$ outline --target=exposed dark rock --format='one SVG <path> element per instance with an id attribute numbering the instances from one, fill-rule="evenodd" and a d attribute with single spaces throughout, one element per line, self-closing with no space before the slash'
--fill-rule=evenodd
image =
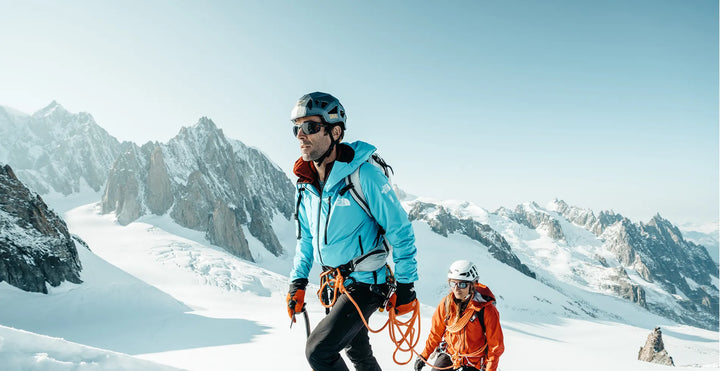
<path id="1" fill-rule="evenodd" d="M 501 208 L 495 212 L 499 215 L 504 216 L 531 229 L 540 230 L 544 231 L 555 241 L 565 240 L 565 236 L 560 225 L 559 221 L 547 213 L 539 210 L 539 206 L 533 202 L 530 206 L 522 205 L 518 205 L 513 212 L 506 208 Z"/>
<path id="2" fill-rule="evenodd" d="M 80 278 L 81 264 L 74 241 L 79 239 L 70 235 L 64 221 L 48 208 L 40 196 L 30 191 L 19 181 L 10 167 L 6 165 L 0 168 L 0 281 L 6 281 L 10 284 L 26 291 L 48 293 L 46 282 L 53 286 L 58 286 L 64 281 L 82 283 Z"/>
<path id="3" fill-rule="evenodd" d="M 222 203 L 218 203 L 212 215 L 207 233 L 209 240 L 218 246 L 222 246 L 229 250 L 233 254 L 246 260 L 253 261 L 240 221 L 236 216 L 236 210 L 232 210 Z"/>
<path id="4" fill-rule="evenodd" d="M 675 366 L 672 358 L 665 349 L 660 328 L 661 327 L 656 327 L 648 337 L 644 346 L 639 349 L 638 360 L 670 366 Z"/>
<path id="5" fill-rule="evenodd" d="M 449 213 L 443 206 L 419 201 L 414 201 L 408 216 L 410 221 L 421 220 L 426 221 L 433 231 L 443 236 L 447 237 L 449 233 L 459 233 L 467 236 L 472 239 L 481 243 L 486 246 L 494 258 L 510 266 L 528 276 L 532 278 L 536 277 L 535 273 L 522 263 L 518 257 L 512 252 L 512 248 L 502 235 L 494 230 L 488 225 L 480 223 L 469 218 L 462 219 Z"/>
<path id="6" fill-rule="evenodd" d="M 157 215 L 162 215 L 166 213 L 173 204 L 173 197 L 171 184 L 165 163 L 164 164 L 162 149 L 159 145 L 155 145 L 151 154 L 149 162 L 146 197 L 145 200 L 150 212 Z"/>
<path id="7" fill-rule="evenodd" d="M 112 170 L 109 175 L 106 188 L 101 202 L 102 212 L 106 213 L 115 210 L 118 221 L 121 225 L 126 225 L 135 220 L 145 212 L 140 195 L 140 183 L 135 175 L 142 168 L 138 162 L 141 156 L 138 156 L 139 149 L 132 144 L 127 142 L 123 144 L 124 150 L 123 154 L 118 157 Z"/>
<path id="8" fill-rule="evenodd" d="M 648 309 L 645 291 L 643 287 L 632 282 L 629 277 L 625 269 L 621 267 L 615 267 L 610 270 L 614 273 L 603 283 L 602 287 L 611 291 L 616 295 L 639 305 L 644 308 Z"/>

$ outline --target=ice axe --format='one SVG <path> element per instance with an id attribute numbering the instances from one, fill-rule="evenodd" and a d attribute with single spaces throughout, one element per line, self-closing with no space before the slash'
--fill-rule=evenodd
<path id="1" fill-rule="evenodd" d="M 311 330 L 310 331 L 310 326 L 309 317 L 307 312 L 304 306 L 301 312 L 302 312 L 305 322 L 306 333 L 306 337 L 309 337 Z M 292 328 L 294 322 L 295 324 L 296 320 L 296 312 L 293 312 L 292 319 L 291 318 L 290 328 Z"/>

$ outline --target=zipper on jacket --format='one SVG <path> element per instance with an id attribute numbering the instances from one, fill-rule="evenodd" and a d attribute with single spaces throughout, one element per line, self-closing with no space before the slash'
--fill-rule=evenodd
<path id="1" fill-rule="evenodd" d="M 321 242 L 320 235 L 320 224 L 321 220 L 322 202 L 322 192 L 320 192 L 319 199 L 318 207 L 317 222 L 317 246 L 318 256 L 320 259 L 321 265 L 323 266 L 325 265 L 323 261 L 321 252 L 320 243 Z"/>
<path id="2" fill-rule="evenodd" d="M 301 203 L 303 191 L 306 189 L 304 187 L 298 189 L 298 198 L 296 204 L 295 212 L 294 216 L 296 221 L 297 231 L 296 236 L 298 241 L 302 238 L 301 232 L 301 225 L 299 219 L 299 208 Z"/>
<path id="3" fill-rule="evenodd" d="M 359 246 L 361 251 L 361 256 L 364 255 L 364 251 L 361 238 L 361 235 L 358 235 L 359 242 Z"/>
<path id="4" fill-rule="evenodd" d="M 327 238 L 327 233 L 329 221 L 331 210 L 331 197 L 332 196 L 328 197 L 328 212 L 326 218 L 325 231 L 325 235 L 324 237 L 325 241 L 325 245 L 329 244 L 328 243 Z"/>

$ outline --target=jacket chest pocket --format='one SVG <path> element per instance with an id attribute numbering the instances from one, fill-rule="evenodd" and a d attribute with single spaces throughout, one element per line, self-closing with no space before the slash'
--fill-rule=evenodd
<path id="1" fill-rule="evenodd" d="M 351 239 L 355 240 L 359 230 L 367 219 L 367 215 L 351 196 L 349 192 L 342 195 L 337 194 L 331 197 L 324 197 L 322 201 L 328 208 L 325 223 L 325 244 L 332 244 Z M 362 242 L 364 248 L 365 242 Z"/>

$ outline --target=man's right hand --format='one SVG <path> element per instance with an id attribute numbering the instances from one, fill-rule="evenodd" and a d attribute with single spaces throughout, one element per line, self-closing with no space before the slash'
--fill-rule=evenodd
<path id="1" fill-rule="evenodd" d="M 293 318 L 295 313 L 298 313 L 303 311 L 305 305 L 304 301 L 305 291 L 308 281 L 307 279 L 297 279 L 291 282 L 287 296 L 287 305 L 289 317 Z"/>
<path id="2" fill-rule="evenodd" d="M 414 370 L 416 371 L 420 371 L 425 365 L 425 360 L 422 356 L 418 356 L 416 359 L 414 366 Z"/>

